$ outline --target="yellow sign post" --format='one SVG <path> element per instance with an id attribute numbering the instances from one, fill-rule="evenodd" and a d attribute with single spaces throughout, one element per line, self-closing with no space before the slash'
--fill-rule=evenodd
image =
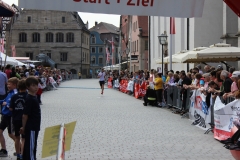
<path id="1" fill-rule="evenodd" d="M 58 147 L 59 138 L 59 134 L 61 125 L 56 125 L 58 126 L 54 126 L 46 128 L 44 134 L 42 149 L 42 158 L 45 158 L 51 156 L 56 155 Z M 72 136 L 76 125 L 76 121 L 74 122 L 73 122 L 66 124 L 65 125 L 66 130 L 65 145 L 66 146 L 65 151 L 69 151 L 71 146 Z"/>

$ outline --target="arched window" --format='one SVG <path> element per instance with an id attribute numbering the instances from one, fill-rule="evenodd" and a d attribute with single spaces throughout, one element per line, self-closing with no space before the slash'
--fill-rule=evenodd
<path id="1" fill-rule="evenodd" d="M 25 33 L 19 33 L 19 42 L 27 42 L 27 34 Z"/>
<path id="2" fill-rule="evenodd" d="M 53 42 L 53 33 L 49 33 L 51 32 L 47 33 L 46 34 L 46 42 Z"/>
<path id="3" fill-rule="evenodd" d="M 40 42 L 40 34 L 38 33 L 33 33 L 32 36 L 32 42 Z"/>
<path id="4" fill-rule="evenodd" d="M 93 34 L 91 38 L 91 44 L 95 44 L 96 42 L 96 38 Z"/>
<path id="5" fill-rule="evenodd" d="M 57 33 L 56 36 L 56 42 L 64 42 L 64 34 L 62 33 Z"/>
<path id="6" fill-rule="evenodd" d="M 74 33 L 68 33 L 66 34 L 67 42 L 74 42 Z"/>

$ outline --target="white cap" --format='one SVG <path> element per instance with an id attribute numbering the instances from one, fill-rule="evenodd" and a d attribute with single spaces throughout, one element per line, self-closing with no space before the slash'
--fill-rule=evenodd
<path id="1" fill-rule="evenodd" d="M 234 71 L 232 74 L 231 79 L 232 77 L 235 78 L 239 77 L 240 79 L 240 71 Z"/>

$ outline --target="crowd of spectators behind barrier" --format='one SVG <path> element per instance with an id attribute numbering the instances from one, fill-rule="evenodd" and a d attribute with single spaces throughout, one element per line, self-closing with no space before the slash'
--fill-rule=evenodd
<path id="1" fill-rule="evenodd" d="M 57 68 L 52 69 L 48 67 L 39 66 L 37 67 L 30 67 L 28 68 L 24 65 L 20 67 L 21 66 L 16 66 L 6 65 L 6 67 L 1 67 L 1 71 L 5 73 L 6 74 L 8 79 L 14 77 L 18 78 L 19 80 L 24 79 L 25 79 L 30 76 L 34 76 L 38 79 L 39 83 L 39 89 L 38 94 L 41 98 L 40 94 L 41 95 L 43 91 L 48 91 L 53 89 L 57 89 L 57 88 L 61 83 L 63 81 L 68 80 L 73 78 L 72 74 L 70 71 L 55 69 Z M 39 100 L 41 105 L 41 100 L 39 98 Z M 4 88 L 7 90 L 7 87 Z"/>
<path id="2" fill-rule="evenodd" d="M 42 105 L 41 96 L 44 91 L 48 91 L 52 89 L 57 89 L 61 82 L 72 78 L 72 73 L 64 70 L 55 69 L 51 69 L 43 66 L 33 67 L 27 68 L 24 64 L 22 67 L 16 66 L 16 67 L 8 65 L 5 67 L 0 67 L 0 105 L 1 111 L 0 134 L 0 139 L 1 146 L 0 153 L 0 157 L 8 157 L 8 154 L 4 137 L 3 132 L 7 127 L 8 129 L 9 137 L 13 139 L 15 143 L 15 147 L 16 151 L 13 155 L 17 156 L 17 160 L 25 160 L 32 159 L 36 159 L 36 148 L 38 133 L 40 129 L 41 119 L 41 112 L 40 105 Z M 20 138 L 20 133 L 21 135 L 21 141 Z"/>
<path id="3" fill-rule="evenodd" d="M 187 95 L 187 90 L 195 90 L 199 89 L 206 97 L 206 103 L 208 107 L 213 107 L 210 101 L 215 101 L 217 96 L 221 97 L 225 104 L 229 103 L 229 99 L 240 99 L 240 71 L 235 71 L 235 68 L 231 67 L 228 71 L 223 69 L 222 65 L 218 65 L 216 68 L 205 64 L 203 71 L 200 65 L 199 65 L 191 69 L 188 73 L 186 70 L 178 71 L 172 71 L 174 70 L 167 71 L 165 75 L 163 75 L 158 71 L 153 69 L 149 70 L 140 70 L 136 72 L 130 72 L 126 70 L 120 72 L 116 70 L 114 71 L 106 71 L 106 82 L 110 77 L 112 80 L 112 87 L 117 80 L 120 84 L 122 80 L 128 80 L 128 83 L 134 82 L 135 83 L 140 83 L 144 82 L 148 84 L 146 93 L 143 105 L 146 106 L 148 102 L 146 96 L 150 95 L 157 98 L 156 106 L 161 108 L 165 106 L 169 109 L 173 109 L 173 106 L 169 105 L 166 105 L 167 99 L 168 98 L 167 94 L 169 86 L 177 86 L 180 90 L 180 95 L 182 102 L 180 107 L 181 109 L 174 113 L 183 115 L 189 112 L 186 101 L 189 95 Z M 233 150 L 240 150 L 240 129 L 235 135 L 235 137 L 222 142 L 225 144 L 225 148 Z M 159 92 L 159 89 L 162 89 L 162 97 L 158 96 Z M 240 124 L 240 120 L 235 120 L 233 124 Z M 148 90 L 156 90 L 154 94 L 154 92 L 148 93 Z M 210 125 L 214 128 L 214 122 L 212 121 Z M 131 94 L 135 94 L 129 90 L 128 93 Z M 151 87 L 152 84 L 155 87 Z M 240 128 L 239 125 L 236 127 Z"/>
<path id="4" fill-rule="evenodd" d="M 125 80 L 137 82 L 138 81 L 144 82 L 143 81 L 151 83 L 152 81 L 154 84 L 155 77 L 159 74 L 163 82 L 162 86 L 165 90 L 170 86 L 178 86 L 184 89 L 200 89 L 207 94 L 211 93 L 215 95 L 214 97 L 218 95 L 222 96 L 226 99 L 228 97 L 234 97 L 237 90 L 238 92 L 238 87 L 237 83 L 240 78 L 240 71 L 235 71 L 235 68 L 230 68 L 229 71 L 223 70 L 223 67 L 219 64 L 217 68 L 206 65 L 202 71 L 200 64 L 199 66 L 192 68 L 188 73 L 184 70 L 180 71 L 172 71 L 174 70 L 167 71 L 165 75 L 163 75 L 157 71 L 153 69 L 149 71 L 147 70 L 140 70 L 136 72 L 131 72 L 131 73 L 127 70 L 119 72 L 118 70 L 112 71 L 106 71 L 106 80 L 111 76 L 113 84 L 116 79 L 120 82 L 124 79 Z"/>

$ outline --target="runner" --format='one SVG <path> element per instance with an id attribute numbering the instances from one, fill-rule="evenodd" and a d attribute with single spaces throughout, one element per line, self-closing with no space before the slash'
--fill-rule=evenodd
<path id="1" fill-rule="evenodd" d="M 105 75 L 106 75 L 103 67 L 101 71 L 98 75 L 100 86 L 102 91 L 101 94 L 103 94 L 104 87 L 105 81 Z"/>

